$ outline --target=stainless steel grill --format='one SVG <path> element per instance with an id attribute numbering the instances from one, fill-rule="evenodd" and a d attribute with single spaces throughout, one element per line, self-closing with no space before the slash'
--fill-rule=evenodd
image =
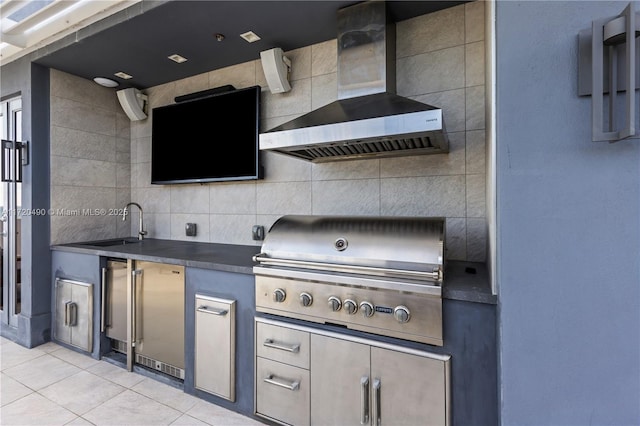
<path id="1" fill-rule="evenodd" d="M 253 259 L 260 264 L 253 269 L 256 279 L 256 310 L 260 312 L 321 323 L 337 324 L 356 330 L 442 346 L 442 285 L 444 278 L 444 218 L 311 216 L 291 215 L 282 217 L 272 226 L 265 239 L 260 254 Z"/>

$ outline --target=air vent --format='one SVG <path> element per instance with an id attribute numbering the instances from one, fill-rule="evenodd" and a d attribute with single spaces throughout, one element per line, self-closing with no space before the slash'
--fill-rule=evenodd
<path id="1" fill-rule="evenodd" d="M 163 373 L 180 379 L 184 379 L 185 375 L 184 370 L 174 366 L 153 359 L 136 353 L 136 363 L 137 363 L 146 367 L 152 369 L 159 371 Z"/>
<path id="2" fill-rule="evenodd" d="M 322 145 L 300 149 L 290 149 L 287 153 L 309 161 L 317 162 L 343 160 L 352 160 L 364 157 L 391 157 L 405 155 L 403 151 L 411 150 L 413 155 L 417 155 L 421 153 L 432 153 L 441 152 L 441 147 L 432 145 L 431 138 L 427 137 L 422 137 L 403 139 L 392 139 L 373 142 L 369 141 L 365 141 L 351 142 L 343 144 Z"/>
<path id="3" fill-rule="evenodd" d="M 113 350 L 120 353 L 126 354 L 126 342 L 114 339 L 112 339 L 111 342 L 111 346 L 112 350 Z"/>

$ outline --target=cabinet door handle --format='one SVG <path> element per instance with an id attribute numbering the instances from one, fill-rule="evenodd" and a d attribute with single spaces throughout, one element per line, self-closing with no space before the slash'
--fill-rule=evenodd
<path id="1" fill-rule="evenodd" d="M 281 387 L 292 391 L 296 391 L 299 389 L 300 383 L 297 381 L 293 381 L 288 383 L 282 381 L 276 380 L 274 375 L 270 375 L 263 379 L 264 382 Z"/>
<path id="2" fill-rule="evenodd" d="M 373 384 L 373 426 L 381 426 L 381 379 L 375 378 Z"/>
<path id="3" fill-rule="evenodd" d="M 266 339 L 263 344 L 263 346 L 271 348 L 285 351 L 294 353 L 298 353 L 300 349 L 300 344 L 292 344 L 290 345 L 274 343 L 274 340 L 270 339 Z"/>
<path id="4" fill-rule="evenodd" d="M 369 423 L 369 379 L 367 376 L 363 376 L 360 381 L 361 389 L 361 417 L 360 424 L 364 425 Z"/>
<path id="5" fill-rule="evenodd" d="M 107 288 L 106 290 L 107 282 L 107 268 L 103 266 L 102 271 L 102 283 L 101 290 L 102 288 L 101 297 L 101 332 L 105 332 L 106 324 L 106 300 Z"/>
<path id="6" fill-rule="evenodd" d="M 65 303 L 65 326 L 73 326 L 77 325 L 77 304 L 71 301 L 69 301 Z"/>
<path id="7" fill-rule="evenodd" d="M 212 308 L 204 305 L 198 307 L 197 310 L 199 312 L 211 314 L 219 316 L 225 316 L 228 314 L 228 310 L 222 309 Z"/>

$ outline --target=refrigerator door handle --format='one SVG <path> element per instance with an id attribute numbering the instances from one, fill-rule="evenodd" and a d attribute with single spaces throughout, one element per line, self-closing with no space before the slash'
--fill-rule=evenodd
<path id="1" fill-rule="evenodd" d="M 132 336 L 132 340 L 134 347 L 138 340 L 142 341 L 142 333 L 138 331 L 141 329 L 141 319 L 142 315 L 139 315 L 139 311 L 141 308 L 142 302 L 141 297 L 142 296 L 138 297 L 138 289 L 139 289 L 137 277 L 142 275 L 142 270 L 138 269 L 132 271 L 132 280 L 133 286 L 132 297 L 133 313 Z"/>
<path id="2" fill-rule="evenodd" d="M 107 288 L 106 290 L 107 282 L 107 268 L 103 266 L 102 270 L 101 301 L 101 332 L 104 333 L 106 328 L 106 300 Z"/>

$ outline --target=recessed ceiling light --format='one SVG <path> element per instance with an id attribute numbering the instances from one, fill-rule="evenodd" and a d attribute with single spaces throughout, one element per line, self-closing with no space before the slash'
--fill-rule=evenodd
<path id="1" fill-rule="evenodd" d="M 169 59 L 177 63 L 182 63 L 188 60 L 187 59 L 187 58 L 182 57 L 182 56 L 177 54 L 173 54 L 173 55 L 168 56 L 168 60 Z"/>
<path id="2" fill-rule="evenodd" d="M 129 79 L 133 78 L 132 76 L 124 72 L 121 71 L 114 74 L 114 75 L 118 77 L 127 80 L 125 79 Z"/>
<path id="3" fill-rule="evenodd" d="M 116 87 L 120 84 L 119 83 L 113 80 L 107 78 L 101 77 L 96 77 L 92 80 L 98 84 L 102 86 L 111 88 Z"/>
<path id="4" fill-rule="evenodd" d="M 249 31 L 239 35 L 248 42 L 251 43 L 255 42 L 261 39 L 259 36 L 252 31 Z"/>

